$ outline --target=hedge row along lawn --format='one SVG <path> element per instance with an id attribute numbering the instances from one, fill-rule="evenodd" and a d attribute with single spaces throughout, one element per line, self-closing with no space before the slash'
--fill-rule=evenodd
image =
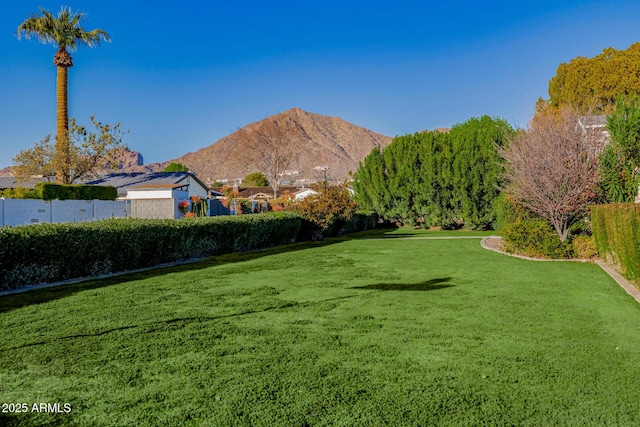
<path id="1" fill-rule="evenodd" d="M 0 290 L 19 288 L 35 284 L 125 271 L 194 258 L 200 258 L 237 251 L 263 248 L 295 241 L 299 236 L 303 221 L 298 215 L 284 211 L 257 215 L 225 216 L 194 218 L 178 221 L 171 219 L 160 220 L 146 219 L 114 219 L 80 223 L 59 223 L 12 227 L 0 227 Z"/>
<path id="2" fill-rule="evenodd" d="M 196 264 L 20 294 L 0 298 L 0 403 L 28 405 L 27 414 L 0 413 L 0 425 L 155 426 L 236 426 L 519 425 L 639 425 L 640 389 L 640 306 L 596 265 L 564 262 L 546 263 L 516 259 L 482 249 L 478 239 L 439 240 L 385 238 L 380 230 L 350 238 L 284 246 L 263 251 L 219 256 Z M 31 413 L 33 403 L 60 403 L 61 413 Z M 398 231 L 390 236 L 422 233 Z M 71 405 L 71 412 L 64 413 L 64 403 Z"/>

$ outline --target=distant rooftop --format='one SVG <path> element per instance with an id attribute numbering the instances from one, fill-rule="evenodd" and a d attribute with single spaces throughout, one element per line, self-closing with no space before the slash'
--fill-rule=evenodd
<path id="1" fill-rule="evenodd" d="M 33 189 L 36 183 L 41 182 L 45 182 L 49 180 L 42 178 L 38 178 L 32 179 L 25 181 L 18 181 L 15 177 L 9 176 L 0 177 L 0 190 L 4 189 L 15 188 L 19 187 L 24 188 Z"/>
<path id="2" fill-rule="evenodd" d="M 601 128 L 606 127 L 607 121 L 607 116 L 603 115 L 589 115 L 585 116 L 580 116 L 578 120 L 581 126 L 585 128 Z"/>
<path id="3" fill-rule="evenodd" d="M 209 188 L 203 183 L 193 174 L 189 172 L 142 172 L 140 173 L 117 173 L 106 175 L 99 179 L 86 183 L 93 185 L 109 185 L 117 188 L 119 197 L 127 194 L 127 190 L 134 188 L 149 187 L 167 186 L 174 185 L 187 185 L 190 176 L 204 188 L 207 189 Z"/>

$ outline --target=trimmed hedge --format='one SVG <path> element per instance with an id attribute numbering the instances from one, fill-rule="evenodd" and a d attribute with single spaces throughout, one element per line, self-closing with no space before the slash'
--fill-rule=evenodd
<path id="1" fill-rule="evenodd" d="M 38 198 L 45 200 L 65 200 L 69 199 L 80 200 L 115 200 L 117 197 L 117 189 L 112 186 L 84 185 L 78 184 L 61 184 L 46 182 L 36 183 L 34 190 Z"/>
<path id="2" fill-rule="evenodd" d="M 616 204 L 591 206 L 592 230 L 598 252 L 602 258 L 619 266 L 626 277 L 630 280 L 637 282 L 640 277 L 640 205 L 631 203 Z"/>
<path id="3" fill-rule="evenodd" d="M 293 242 L 297 239 L 300 232 L 302 220 L 299 216 L 289 213 L 270 213 L 268 214 L 197 218 L 182 220 L 113 219 L 86 223 L 60 223 L 0 228 L 0 289 L 12 289 L 35 284 L 130 270 L 193 258 L 260 248 Z"/>

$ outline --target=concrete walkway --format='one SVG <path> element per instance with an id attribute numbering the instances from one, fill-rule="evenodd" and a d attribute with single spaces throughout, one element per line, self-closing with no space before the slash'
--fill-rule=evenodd
<path id="1" fill-rule="evenodd" d="M 502 254 L 527 260 L 547 262 L 551 261 L 560 262 L 593 262 L 600 267 L 612 278 L 631 296 L 638 302 L 640 303 L 640 290 L 620 274 L 611 264 L 599 259 L 595 260 L 575 259 L 560 260 L 558 259 L 539 259 L 515 254 L 511 254 L 498 249 L 492 245 L 488 244 L 488 239 L 497 239 L 501 240 L 501 236 L 487 236 L 481 240 L 481 246 L 486 249 Z"/>

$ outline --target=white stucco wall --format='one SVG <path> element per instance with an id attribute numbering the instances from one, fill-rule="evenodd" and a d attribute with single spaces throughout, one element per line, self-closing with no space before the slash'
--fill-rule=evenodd
<path id="1" fill-rule="evenodd" d="M 57 222 L 84 222 L 110 218 L 127 218 L 127 207 L 128 201 L 107 201 L 95 200 L 91 201 L 73 200 L 58 200 L 48 201 L 28 199 L 3 199 L 0 204 L 0 225 L 9 225 L 13 226 Z"/>

